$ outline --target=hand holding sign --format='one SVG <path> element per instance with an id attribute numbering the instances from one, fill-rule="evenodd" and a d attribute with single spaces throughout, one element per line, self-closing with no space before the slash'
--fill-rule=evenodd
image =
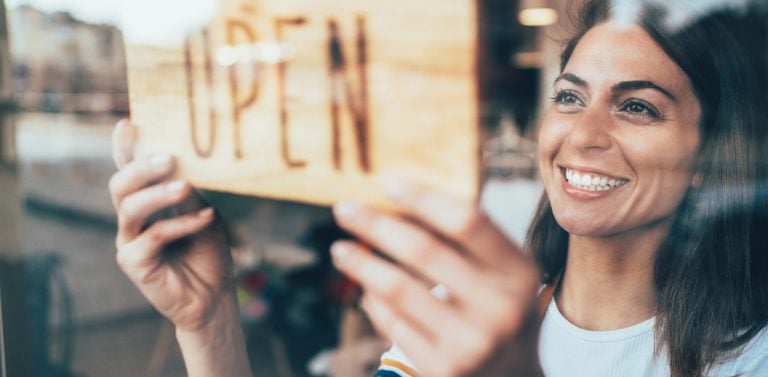
<path id="1" fill-rule="evenodd" d="M 397 176 L 429 185 L 470 202 L 477 198 L 479 182 L 479 108 L 476 1 L 472 0 L 378 1 L 306 0 L 197 0 L 219 3 L 209 20 L 195 25 L 193 32 L 173 33 L 157 42 L 130 32 L 148 27 L 143 16 L 126 25 L 132 117 L 142 135 L 137 141 L 135 167 L 116 174 L 116 181 L 136 181 L 112 186 L 118 203 L 132 198 L 132 206 L 118 205 L 122 229 L 118 241 L 121 266 L 156 306 L 178 326 L 177 336 L 191 375 L 246 375 L 248 370 L 242 340 L 226 278 L 232 263 L 211 213 L 205 210 L 160 221 L 144 230 L 134 224 L 142 224 L 153 211 L 184 201 L 191 189 L 185 184 L 155 184 L 156 180 L 177 176 L 197 187 L 329 205 L 342 199 L 387 206 L 391 205 L 379 188 L 378 177 Z M 176 169 L 153 170 L 146 163 L 156 154 L 175 156 Z M 177 239 L 188 239 L 180 259 L 160 258 Z M 152 16 L 166 24 L 176 18 L 170 8 L 165 14 Z"/>
<path id="2" fill-rule="evenodd" d="M 202 200 L 185 181 L 162 182 L 175 170 L 175 159 L 166 155 L 158 155 L 151 158 L 132 160 L 132 145 L 136 131 L 130 123 L 123 121 L 116 126 L 113 135 L 114 159 L 119 169 L 110 182 L 110 193 L 118 213 L 117 256 L 118 264 L 155 308 L 174 324 L 190 376 L 251 376 L 232 283 L 232 261 L 226 236 L 212 208 L 204 206 Z M 158 219 L 156 213 L 170 214 Z"/>
<path id="3" fill-rule="evenodd" d="M 537 350 L 539 324 L 535 309 L 539 272 L 536 264 L 500 231 L 486 215 L 473 204 L 435 190 L 399 182 L 389 190 L 397 206 L 400 217 L 355 204 L 342 204 L 335 207 L 336 218 L 343 228 L 381 252 L 377 254 L 359 242 L 341 241 L 333 245 L 334 262 L 339 269 L 361 284 L 365 291 L 364 306 L 377 330 L 399 346 L 424 376 L 541 376 Z M 431 289 L 438 283 L 449 293 L 441 298 Z"/>
<path id="4" fill-rule="evenodd" d="M 123 121 L 116 126 L 114 132 L 114 158 L 120 170 L 110 179 L 110 193 L 118 215 L 118 230 L 116 242 L 118 250 L 117 259 L 120 266 L 155 307 L 181 329 L 194 330 L 205 326 L 214 303 L 226 294 L 232 278 L 232 262 L 225 234 L 212 208 L 205 206 L 202 200 L 186 182 L 181 180 L 166 181 L 175 169 L 175 161 L 171 156 L 157 155 L 150 158 L 134 160 L 128 155 L 131 149 L 124 141 L 130 142 L 135 131 L 130 123 Z"/>

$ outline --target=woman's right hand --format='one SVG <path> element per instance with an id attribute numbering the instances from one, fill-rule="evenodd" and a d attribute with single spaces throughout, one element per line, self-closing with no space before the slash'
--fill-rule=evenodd
<path id="1" fill-rule="evenodd" d="M 118 217 L 118 230 L 116 240 L 118 264 L 155 308 L 175 325 L 177 329 L 191 333 L 201 331 L 209 325 L 223 301 L 232 301 L 232 260 L 226 235 L 212 208 L 206 206 L 188 183 L 180 180 L 167 181 L 176 168 L 174 159 L 170 156 L 154 156 L 147 159 L 133 160 L 132 154 L 136 131 L 135 127 L 127 121 L 121 121 L 115 128 L 113 135 L 113 152 L 118 171 L 110 180 L 109 189 Z"/>

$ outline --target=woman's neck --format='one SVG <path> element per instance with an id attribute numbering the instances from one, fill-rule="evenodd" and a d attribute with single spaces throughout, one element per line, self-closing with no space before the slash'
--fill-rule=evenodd
<path id="1" fill-rule="evenodd" d="M 655 228 L 635 231 L 612 237 L 591 237 L 571 235 L 569 239 L 569 246 L 566 268 L 556 295 L 556 301 L 561 314 L 572 323 L 581 328 L 600 331 L 618 329 L 642 322 L 652 317 L 655 312 L 655 295 L 653 275 L 655 253 L 668 231 L 669 226 L 657 224 Z"/>

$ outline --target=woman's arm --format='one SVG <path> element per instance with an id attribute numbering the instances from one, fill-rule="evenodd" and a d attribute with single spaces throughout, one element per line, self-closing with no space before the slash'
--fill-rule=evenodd
<path id="1" fill-rule="evenodd" d="M 153 306 L 174 324 L 189 376 L 202 377 L 251 376 L 233 285 L 233 265 L 229 243 L 213 209 L 208 208 L 187 182 L 180 181 L 166 182 L 176 169 L 175 160 L 169 156 L 157 156 L 143 160 L 133 160 L 132 151 L 136 130 L 128 121 L 122 121 L 116 127 L 113 134 L 114 158 L 119 170 L 110 181 L 109 190 L 118 215 L 118 230 L 116 240 L 118 264 Z M 158 219 L 158 214 L 164 211 L 173 214 Z"/>
<path id="2" fill-rule="evenodd" d="M 216 312 L 205 327 L 191 331 L 177 328 L 176 334 L 186 365 L 188 376 L 193 377 L 226 376 L 252 376 L 236 302 L 234 293 L 226 296 L 218 306 Z"/>

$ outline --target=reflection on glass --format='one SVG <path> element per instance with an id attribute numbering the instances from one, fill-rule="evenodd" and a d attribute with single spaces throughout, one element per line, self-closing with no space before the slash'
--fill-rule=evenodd
<path id="1" fill-rule="evenodd" d="M 55 370 L 70 376 L 184 376 L 186 372 L 171 327 L 147 302 L 115 264 L 115 211 L 107 188 L 113 168 L 111 135 L 114 124 L 130 114 L 125 44 L 179 49 L 172 57 L 180 64 L 160 66 L 167 70 L 146 84 L 161 88 L 176 79 L 186 84 L 174 99 L 191 105 L 193 123 L 177 122 L 187 132 L 177 138 L 201 155 L 223 156 L 233 162 L 252 153 L 268 153 L 268 162 L 297 169 L 317 166 L 330 171 L 369 170 L 378 135 L 367 127 L 376 122 L 404 135 L 421 122 L 442 126 L 457 118 L 452 111 L 476 105 L 478 119 L 469 120 L 483 130 L 482 150 L 485 178 L 481 204 L 509 238 L 522 243 L 541 194 L 537 132 L 559 71 L 560 35 L 570 20 L 562 1 L 479 1 L 480 27 L 465 12 L 435 30 L 459 33 L 464 25 L 475 25 L 471 39 L 427 40 L 426 33 L 405 33 L 430 19 L 413 19 L 404 11 L 388 20 L 374 14 L 336 19 L 324 16 L 349 3 L 342 0 L 305 1 L 271 0 L 174 0 L 82 1 L 8 0 L 10 53 L 12 70 L 15 107 L 14 127 L 2 124 L 0 178 L 4 224 L 0 252 L 0 267 L 4 268 L 6 244 L 23 242 L 27 266 L 34 368 Z M 328 251 L 331 242 L 346 236 L 334 223 L 328 208 L 213 192 L 203 192 L 225 221 L 234 256 L 235 290 L 252 365 L 264 376 L 303 375 L 371 376 L 389 343 L 377 336 L 359 308 L 359 292 L 353 283 L 333 269 Z M 765 6 L 758 1 L 703 0 L 694 2 L 613 0 L 613 19 L 628 26 L 653 12 L 662 19 L 665 32 L 683 30 L 706 16 L 718 15 L 733 29 L 756 68 L 756 83 L 766 81 Z M 322 17 L 311 14 L 314 29 L 302 29 L 303 18 L 285 18 L 282 13 L 258 25 L 223 24 L 222 15 L 233 14 L 247 20 L 272 8 L 284 10 L 294 3 L 317 6 Z M 379 4 L 390 9 L 415 9 L 428 15 L 455 14 L 459 2 L 398 0 Z M 724 191 L 717 187 L 703 194 L 714 216 L 728 212 L 747 202 L 721 202 Z M 278 140 L 302 140 L 291 129 L 317 120 L 325 138 L 307 138 L 299 149 Z M 386 37 L 394 41 L 385 53 L 406 62 L 391 70 L 408 78 L 392 81 L 378 51 Z M 586 187 L 613 188 L 610 180 L 566 170 L 563 177 Z M 408 106 L 377 108 L 377 87 L 385 87 Z M 268 123 L 283 134 L 247 134 Z M 449 97 L 457 81 L 472 97 Z M 204 30 L 218 27 L 237 36 L 207 35 Z M 406 121 L 390 125 L 386 119 L 418 112 Z M 259 106 L 271 124 L 248 112 Z M 285 36 L 276 33 L 275 19 L 284 20 Z M 419 62 L 435 63 L 429 72 L 415 68 Z M 408 161 L 419 149 L 391 157 Z M 455 150 L 444 150 L 443 157 L 464 156 Z M 560 107 L 573 98 L 555 95 Z M 342 151 L 338 143 L 360 147 Z M 306 159 L 305 150 L 320 151 Z M 205 51 L 207 41 L 214 41 L 212 50 Z M 18 163 L 18 171 L 5 166 Z M 477 50 L 466 47 L 477 41 Z"/>

